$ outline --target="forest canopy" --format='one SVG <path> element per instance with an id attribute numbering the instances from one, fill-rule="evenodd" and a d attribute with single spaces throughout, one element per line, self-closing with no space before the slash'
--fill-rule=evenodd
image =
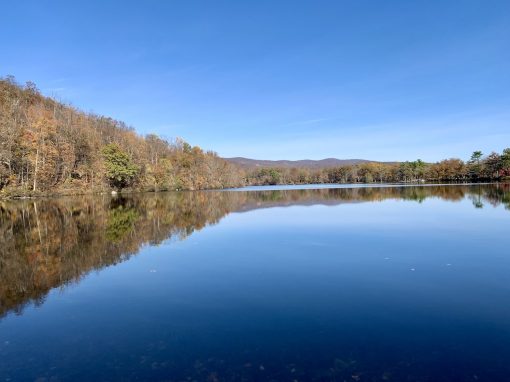
<path id="1" fill-rule="evenodd" d="M 91 113 L 86 113 L 72 106 L 64 104 L 41 94 L 34 83 L 18 84 L 13 77 L 0 78 L 0 197 L 52 194 L 74 194 L 126 189 L 142 191 L 215 189 L 253 185 L 329 183 L 418 182 L 461 182 L 502 180 L 510 177 L 510 148 L 486 155 L 476 150 L 466 162 L 458 158 L 445 159 L 436 163 L 427 163 L 421 160 L 388 163 L 370 162 L 324 168 L 244 168 L 219 157 L 215 152 L 205 151 L 180 139 L 168 140 L 154 134 L 143 136 L 137 134 L 133 128 L 120 121 Z"/>
<path id="2" fill-rule="evenodd" d="M 24 86 L 18 85 L 12 76 L 0 79 L 0 189 L 4 194 L 75 193 L 127 188 L 139 190 L 160 190 L 221 188 L 239 186 L 243 181 L 240 173 L 235 166 L 218 157 L 216 153 L 192 146 L 181 139 L 168 141 L 156 135 L 141 136 L 123 122 L 106 117 L 84 112 L 42 95 L 33 83 L 28 83 Z"/>
<path id="3" fill-rule="evenodd" d="M 245 178 L 246 184 L 261 185 L 289 184 L 336 183 L 403 183 L 426 182 L 464 182 L 497 181 L 508 179 L 510 175 L 510 148 L 506 148 L 501 154 L 493 152 L 485 157 L 481 151 L 475 151 L 467 162 L 457 158 L 446 159 L 435 163 L 427 163 L 421 160 L 391 163 L 371 162 L 320 169 L 300 168 L 258 168 L 247 171 Z"/>

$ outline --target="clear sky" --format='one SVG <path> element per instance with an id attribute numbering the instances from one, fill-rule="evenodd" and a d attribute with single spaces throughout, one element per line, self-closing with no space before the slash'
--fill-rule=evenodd
<path id="1" fill-rule="evenodd" d="M 466 158 L 477 148 L 487 153 L 510 146 L 510 1 L 419 0 L 245 1 L 124 1 L 18 1 L 3 2 L 0 26 L 0 76 L 12 74 L 21 82 L 33 80 L 44 94 L 56 97 L 77 107 L 124 121 L 142 134 L 153 132 L 168 138 L 179 136 L 196 145 L 217 151 L 222 156 L 243 156 L 261 159 L 319 159 L 328 157 L 382 160 L 412 160 L 418 158 L 433 161 L 448 157 Z"/>

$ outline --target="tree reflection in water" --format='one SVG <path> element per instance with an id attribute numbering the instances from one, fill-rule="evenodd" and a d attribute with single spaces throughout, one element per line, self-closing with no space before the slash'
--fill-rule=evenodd
<path id="1" fill-rule="evenodd" d="M 502 204 L 510 210 L 510 184 L 501 185 L 381 187 L 263 191 L 214 191 L 147 194 L 132 195 L 113 199 L 105 196 L 31 200 L 0 203 L 0 317 L 12 311 L 20 315 L 27 304 L 42 304 L 47 294 L 52 288 L 61 287 L 80 280 L 87 273 L 124 261 L 138 252 L 140 247 L 145 244 L 156 245 L 170 238 L 185 239 L 195 231 L 217 222 L 231 212 L 241 212 L 255 209 L 282 206 L 323 204 L 332 205 L 370 201 L 382 201 L 390 199 L 421 202 L 428 198 L 438 198 L 453 202 L 470 198 L 475 208 L 482 208 L 485 203 L 495 206 Z"/>

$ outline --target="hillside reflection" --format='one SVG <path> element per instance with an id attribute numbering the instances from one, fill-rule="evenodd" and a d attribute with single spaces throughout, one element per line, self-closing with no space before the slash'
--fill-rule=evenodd
<path id="1" fill-rule="evenodd" d="M 446 186 L 369 188 L 233 192 L 195 192 L 146 194 L 112 199 L 108 197 L 85 197 L 9 202 L 0 202 L 0 317 L 12 311 L 20 314 L 27 304 L 41 305 L 51 289 L 79 281 L 87 273 L 127 260 L 145 244 L 156 245 L 170 238 L 185 239 L 195 231 L 216 223 L 229 213 L 281 206 L 373 202 L 391 199 L 421 202 L 428 198 L 438 198 L 448 201 L 458 201 L 469 198 L 477 209 L 489 204 L 495 206 L 502 204 L 510 210 L 510 185 L 480 185 L 476 186 Z"/>

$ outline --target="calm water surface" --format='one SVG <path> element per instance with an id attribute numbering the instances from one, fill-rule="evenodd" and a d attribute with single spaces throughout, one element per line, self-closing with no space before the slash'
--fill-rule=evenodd
<path id="1" fill-rule="evenodd" d="M 510 381 L 510 185 L 480 185 L 476 186 L 444 186 L 204 192 L 150 194 L 121 198 L 88 197 L 0 203 L 0 381 L 302 381 Z"/>

